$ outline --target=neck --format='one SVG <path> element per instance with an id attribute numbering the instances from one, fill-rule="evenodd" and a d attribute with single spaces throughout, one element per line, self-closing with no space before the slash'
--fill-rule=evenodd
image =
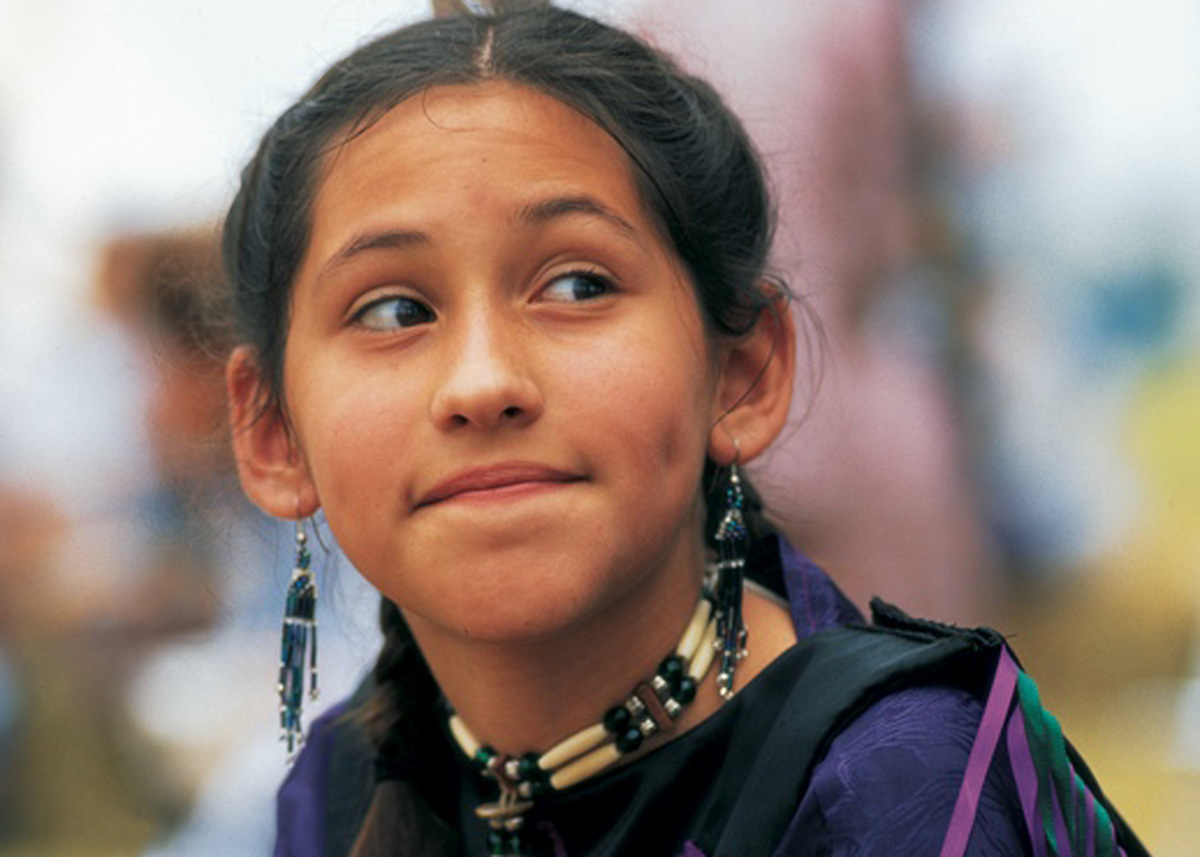
<path id="1" fill-rule="evenodd" d="M 653 675 L 662 660 L 673 651 L 696 606 L 701 586 L 701 558 L 700 553 L 669 573 L 647 575 L 645 584 L 559 633 L 532 640 L 481 641 L 446 632 L 414 615 L 407 618 L 435 677 L 453 708 L 480 741 L 507 753 L 541 752 L 577 730 L 597 723 L 606 710 L 625 699 L 637 683 Z M 675 732 L 703 719 L 720 704 L 714 687 L 707 681 L 678 722 Z"/>

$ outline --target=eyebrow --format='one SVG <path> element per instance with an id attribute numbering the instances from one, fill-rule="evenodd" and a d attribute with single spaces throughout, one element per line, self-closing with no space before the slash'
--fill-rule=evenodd
<path id="1" fill-rule="evenodd" d="M 357 235 L 336 252 L 321 268 L 322 275 L 346 263 L 356 256 L 378 249 L 400 249 L 415 246 L 423 246 L 431 243 L 429 236 L 425 233 L 418 230 L 384 230 Z"/>
<path id="2" fill-rule="evenodd" d="M 552 197 L 532 202 L 521 207 L 516 214 L 516 221 L 532 225 L 541 225 L 563 217 L 579 214 L 597 217 L 614 226 L 629 238 L 637 242 L 637 232 L 629 222 L 594 197 L 582 195 Z M 368 232 L 355 236 L 328 259 L 321 267 L 321 277 L 362 254 L 381 249 L 402 249 L 433 244 L 429 235 L 419 230 L 400 229 Z"/>
<path id="3" fill-rule="evenodd" d="M 527 204 L 518 211 L 517 220 L 532 225 L 540 225 L 556 219 L 576 214 L 589 215 L 603 219 L 623 232 L 630 238 L 637 240 L 637 232 L 631 224 L 614 211 L 595 198 L 587 195 L 554 196 Z"/>

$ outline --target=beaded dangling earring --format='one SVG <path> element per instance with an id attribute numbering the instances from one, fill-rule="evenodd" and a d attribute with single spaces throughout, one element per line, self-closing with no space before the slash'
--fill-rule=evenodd
<path id="1" fill-rule="evenodd" d="M 748 633 L 743 620 L 742 607 L 744 575 L 748 543 L 748 533 L 744 518 L 745 495 L 742 489 L 739 469 L 736 460 L 731 464 L 725 499 L 726 509 L 715 534 L 718 547 L 716 595 L 717 619 L 717 636 L 714 644 L 720 653 L 720 667 L 717 678 L 718 690 L 723 700 L 733 697 L 734 676 L 737 663 L 747 655 L 746 644 Z"/>
<path id="2" fill-rule="evenodd" d="M 307 545 L 307 533 L 303 519 L 297 518 L 295 535 L 296 561 L 288 587 L 283 622 L 279 681 L 281 740 L 286 742 L 290 759 L 303 739 L 302 714 L 305 673 L 309 678 L 309 698 L 315 700 L 318 695 L 317 666 L 317 626 L 315 616 L 317 593 L 315 577 L 311 567 L 311 554 Z"/>

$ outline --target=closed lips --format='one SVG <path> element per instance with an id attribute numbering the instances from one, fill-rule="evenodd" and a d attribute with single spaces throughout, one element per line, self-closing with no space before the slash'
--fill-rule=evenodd
<path id="1" fill-rule="evenodd" d="M 544 465 L 528 463 L 507 463 L 488 467 L 474 468 L 460 472 L 441 482 L 421 497 L 416 507 L 427 506 L 469 493 L 490 491 L 523 485 L 558 484 L 580 481 L 581 476 Z"/>

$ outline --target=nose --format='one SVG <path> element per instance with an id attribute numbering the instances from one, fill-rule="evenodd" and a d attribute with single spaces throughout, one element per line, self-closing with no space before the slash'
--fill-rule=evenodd
<path id="1" fill-rule="evenodd" d="M 522 426 L 536 420 L 543 410 L 542 391 L 531 375 L 527 352 L 520 328 L 482 310 L 474 319 L 466 320 L 450 338 L 443 356 L 443 374 L 431 404 L 431 415 L 438 428 L 452 430 L 471 426 L 488 430 L 506 426 Z"/>

